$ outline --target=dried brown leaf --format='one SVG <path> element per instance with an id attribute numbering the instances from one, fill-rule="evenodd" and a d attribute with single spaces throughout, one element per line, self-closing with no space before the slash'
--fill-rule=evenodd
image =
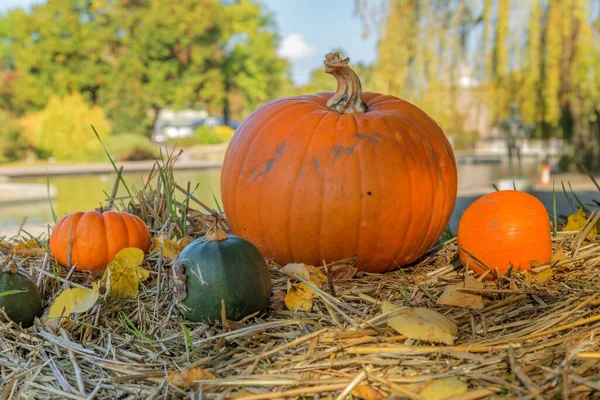
<path id="1" fill-rule="evenodd" d="M 186 369 L 179 371 L 174 371 L 169 373 L 168 378 L 168 383 L 173 386 L 181 388 L 188 388 L 193 387 L 198 385 L 197 380 L 210 380 L 215 379 L 215 376 L 211 373 L 200 367 L 196 367 L 188 370 Z"/>
<path id="2" fill-rule="evenodd" d="M 365 400 L 383 400 L 387 398 L 387 395 L 369 384 L 365 383 L 361 384 L 352 389 L 351 393 L 354 398 Z"/>
<path id="3" fill-rule="evenodd" d="M 449 305 L 458 307 L 462 307 L 476 309 L 480 309 L 484 307 L 484 301 L 481 295 L 459 291 L 460 288 L 473 288 L 480 289 L 484 288 L 484 284 L 478 280 L 471 276 L 467 276 L 464 283 L 448 286 L 437 300 L 437 304 Z"/>
<path id="4" fill-rule="evenodd" d="M 457 325 L 442 315 L 432 310 L 425 308 L 405 308 L 389 319 L 388 325 L 399 333 L 411 338 L 432 342 L 437 342 L 450 345 L 453 344 L 458 330 Z M 384 301 L 381 312 L 386 313 L 402 307 Z"/>
<path id="5" fill-rule="evenodd" d="M 343 264 L 337 265 L 332 267 L 331 273 L 331 277 L 332 281 L 338 281 L 351 280 L 357 273 L 358 269 L 350 264 Z"/>

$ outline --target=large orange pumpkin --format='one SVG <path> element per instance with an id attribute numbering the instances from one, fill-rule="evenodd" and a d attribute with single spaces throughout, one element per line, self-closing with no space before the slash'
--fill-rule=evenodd
<path id="1" fill-rule="evenodd" d="M 491 193 L 481 197 L 471 204 L 465 211 L 459 223 L 457 234 L 458 245 L 461 249 L 460 256 L 462 264 L 466 266 L 469 260 L 469 268 L 480 273 L 484 271 L 479 262 L 483 263 L 485 267 L 504 275 L 511 263 L 514 270 L 530 270 L 530 260 L 549 261 L 551 257 L 551 233 L 549 216 L 543 204 L 536 198 L 528 193 L 511 190 L 505 190 Z M 492 279 L 494 275 L 488 274 L 487 278 Z"/>
<path id="2" fill-rule="evenodd" d="M 301 262 L 318 265 L 322 263 L 356 256 L 358 268 L 365 271 L 384 272 L 416 260 L 434 244 L 448 223 L 456 200 L 457 186 L 456 164 L 451 146 L 440 127 L 424 112 L 409 102 L 392 96 L 375 93 L 363 93 L 359 79 L 348 65 L 349 59 L 341 59 L 338 54 L 329 53 L 326 57 L 326 71 L 338 80 L 337 92 L 286 98 L 267 103 L 252 113 L 237 130 L 228 147 L 224 161 L 221 182 L 224 210 L 234 233 L 252 242 L 265 256 L 274 258 L 278 263 Z"/>
<path id="3" fill-rule="evenodd" d="M 50 248 L 54 256 L 59 263 L 66 266 L 69 246 L 69 238 L 72 237 L 71 254 L 71 264 L 76 266 L 76 270 L 103 270 L 112 261 L 117 252 L 127 247 L 134 247 L 139 248 L 145 252 L 149 249 L 151 241 L 148 227 L 140 218 L 126 212 L 107 211 L 102 213 L 95 211 L 78 212 L 67 215 L 57 222 L 50 237 Z"/>

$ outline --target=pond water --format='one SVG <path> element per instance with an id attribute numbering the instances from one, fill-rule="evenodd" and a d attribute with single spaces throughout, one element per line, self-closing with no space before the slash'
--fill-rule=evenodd
<path id="1" fill-rule="evenodd" d="M 104 203 L 114 184 L 115 174 L 107 175 L 59 176 L 50 178 L 50 183 L 55 186 L 57 195 L 52 205 L 57 217 L 76 211 L 93 209 Z M 468 206 L 485 191 L 490 190 L 493 182 L 507 175 L 508 167 L 504 164 L 474 164 L 470 165 L 459 165 L 459 197 L 449 226 L 455 232 L 461 215 Z M 46 224 L 52 222 L 52 212 L 48 201 L 35 202 L 0 206 L 0 229 L 17 227 L 26 219 L 27 224 Z M 193 189 L 197 185 L 194 196 L 211 207 L 216 207 L 216 201 L 220 203 L 220 169 L 206 169 L 194 171 L 176 171 L 175 178 L 181 186 L 186 186 L 189 181 Z M 142 187 L 146 173 L 137 173 L 133 174 L 125 174 L 124 178 L 129 187 Z M 564 195 L 560 192 L 556 197 L 558 214 L 570 214 L 573 210 Z M 584 204 L 592 204 L 593 199 L 600 200 L 600 194 L 596 191 L 585 191 L 576 193 Z M 529 163 L 524 166 L 524 174 L 535 181 L 539 175 L 539 163 Z M 552 192 L 534 192 L 533 194 L 542 201 L 550 213 L 552 213 Z M 46 178 L 31 178 L 29 179 L 15 179 L 13 182 L 46 183 Z M 124 196 L 127 192 L 120 186 L 119 195 Z"/>

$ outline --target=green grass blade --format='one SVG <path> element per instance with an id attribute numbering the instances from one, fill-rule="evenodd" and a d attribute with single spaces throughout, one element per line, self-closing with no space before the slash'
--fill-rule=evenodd
<path id="1" fill-rule="evenodd" d="M 553 179 L 553 218 L 554 222 L 553 231 L 553 236 L 556 237 L 557 235 L 557 206 L 556 197 L 555 186 L 555 182 Z"/>
<path id="2" fill-rule="evenodd" d="M 133 199 L 133 196 L 130 190 L 125 182 L 119 169 L 110 155 L 108 151 L 96 130 L 94 126 L 92 124 L 91 127 L 100 143 L 115 171 L 124 188 L 125 188 L 130 198 Z"/>
<path id="3" fill-rule="evenodd" d="M 223 211 L 220 205 L 212 188 L 210 188 L 211 193 L 215 203 L 219 212 L 220 213 L 224 212 Z"/>
<path id="4" fill-rule="evenodd" d="M 567 192 L 563 181 L 561 181 L 561 183 L 564 195 L 572 210 L 572 212 L 575 212 L 576 210 L 573 202 Z"/>
<path id="5" fill-rule="evenodd" d="M 49 176 L 46 176 L 47 195 L 54 223 L 56 224 L 57 220 L 55 212 L 53 207 L 52 200 L 50 197 L 50 187 Z"/>
<path id="6" fill-rule="evenodd" d="M 154 346 L 158 344 L 153 340 L 140 331 L 138 329 L 135 325 L 127 316 L 124 312 L 120 311 L 121 318 L 126 322 L 126 326 L 123 326 L 127 329 L 133 334 L 137 337 L 145 341 Z"/>
<path id="7" fill-rule="evenodd" d="M 28 292 L 28 290 L 7 290 L 9 291 L 0 292 L 0 297 L 2 297 L 14 295 Z"/>
<path id="8" fill-rule="evenodd" d="M 584 205 L 573 190 L 571 185 L 569 181 L 568 183 L 569 187 L 572 194 L 579 205 L 588 215 L 590 214 L 590 210 Z"/>

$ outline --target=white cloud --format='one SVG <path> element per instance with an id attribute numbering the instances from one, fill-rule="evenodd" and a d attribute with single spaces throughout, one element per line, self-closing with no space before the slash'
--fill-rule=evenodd
<path id="1" fill-rule="evenodd" d="M 294 61 L 306 59 L 311 57 L 316 54 L 316 46 L 309 45 L 300 33 L 294 33 L 284 37 L 279 46 L 278 53 L 280 57 L 290 59 L 288 60 Z"/>

